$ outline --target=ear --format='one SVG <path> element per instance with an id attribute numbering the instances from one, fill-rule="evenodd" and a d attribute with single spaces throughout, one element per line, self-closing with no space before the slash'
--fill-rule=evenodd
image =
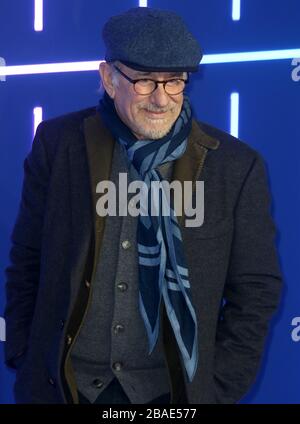
<path id="1" fill-rule="evenodd" d="M 110 66 L 106 63 L 108 62 L 100 62 L 99 67 L 99 72 L 102 83 L 106 91 L 113 100 L 115 96 L 115 88 L 112 82 L 112 76 Z"/>

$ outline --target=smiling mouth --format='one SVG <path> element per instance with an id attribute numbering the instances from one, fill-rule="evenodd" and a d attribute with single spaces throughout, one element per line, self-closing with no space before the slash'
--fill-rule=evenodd
<path id="1" fill-rule="evenodd" d="M 166 112 L 155 112 L 146 110 L 147 114 L 147 116 L 148 114 L 150 118 L 151 117 L 155 119 L 160 119 L 164 118 L 164 117 L 166 114 Z"/>

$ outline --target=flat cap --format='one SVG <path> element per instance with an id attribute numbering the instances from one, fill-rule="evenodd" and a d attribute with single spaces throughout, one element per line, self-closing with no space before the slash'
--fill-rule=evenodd
<path id="1" fill-rule="evenodd" d="M 120 15 L 112 16 L 105 24 L 102 31 L 102 35 L 106 48 L 105 61 L 110 62 L 117 60 L 136 70 L 144 71 L 161 72 L 165 71 L 174 72 L 198 72 L 199 64 L 203 56 L 200 45 L 188 29 L 182 18 L 172 11 L 142 7 L 136 7 L 128 10 Z"/>

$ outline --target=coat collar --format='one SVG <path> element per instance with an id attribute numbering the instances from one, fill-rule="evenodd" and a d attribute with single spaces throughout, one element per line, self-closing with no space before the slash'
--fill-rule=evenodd
<path id="1" fill-rule="evenodd" d="M 181 183 L 181 187 L 183 187 L 184 181 L 192 181 L 193 192 L 195 188 L 195 182 L 199 177 L 207 152 L 211 149 L 216 150 L 219 146 L 220 142 L 216 139 L 210 136 L 203 131 L 194 118 L 192 121 L 192 128 L 189 136 L 186 150 L 182 156 L 177 160 L 175 162 L 172 176 L 172 180 L 177 180 Z M 187 201 L 189 198 L 182 195 L 182 205 L 174 205 L 175 212 L 179 206 L 182 214 L 178 216 L 178 221 L 181 226 L 183 226 L 184 217 L 183 210 L 184 212 L 183 201 Z"/>

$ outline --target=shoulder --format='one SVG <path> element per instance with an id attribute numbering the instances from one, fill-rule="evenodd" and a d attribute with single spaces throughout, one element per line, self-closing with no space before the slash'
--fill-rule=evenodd
<path id="1" fill-rule="evenodd" d="M 96 112 L 96 106 L 91 107 L 72 112 L 68 113 L 49 119 L 44 120 L 38 125 L 45 136 L 49 133 L 55 133 L 58 135 L 65 131 L 79 131 L 85 118 L 95 114 Z"/>
<path id="2" fill-rule="evenodd" d="M 248 178 L 256 177 L 256 185 L 265 184 L 268 174 L 268 166 L 262 154 L 244 141 L 231 135 L 227 132 L 202 121 L 197 120 L 200 130 L 208 136 L 214 139 L 214 144 L 218 139 L 218 147 L 213 150 L 209 150 L 205 162 L 205 167 L 204 172 L 206 177 L 225 185 L 228 184 L 232 189 L 242 187 Z"/>
<path id="3" fill-rule="evenodd" d="M 239 138 L 235 137 L 229 133 L 210 124 L 202 121 L 196 120 L 197 123 L 202 131 L 206 134 L 219 142 L 217 149 L 213 150 L 213 154 L 210 154 L 211 160 L 218 161 L 233 167 L 234 168 L 250 168 L 256 161 L 263 162 L 264 160 L 260 152 L 252 147 L 245 141 Z"/>
<path id="4" fill-rule="evenodd" d="M 62 149 L 68 148 L 70 144 L 74 145 L 79 142 L 80 139 L 83 132 L 83 125 L 85 118 L 96 114 L 96 105 L 91 107 L 68 113 L 44 120 L 38 125 L 35 138 L 42 143 L 44 148 L 47 152 L 48 156 L 53 159 L 57 151 L 58 146 Z"/>

